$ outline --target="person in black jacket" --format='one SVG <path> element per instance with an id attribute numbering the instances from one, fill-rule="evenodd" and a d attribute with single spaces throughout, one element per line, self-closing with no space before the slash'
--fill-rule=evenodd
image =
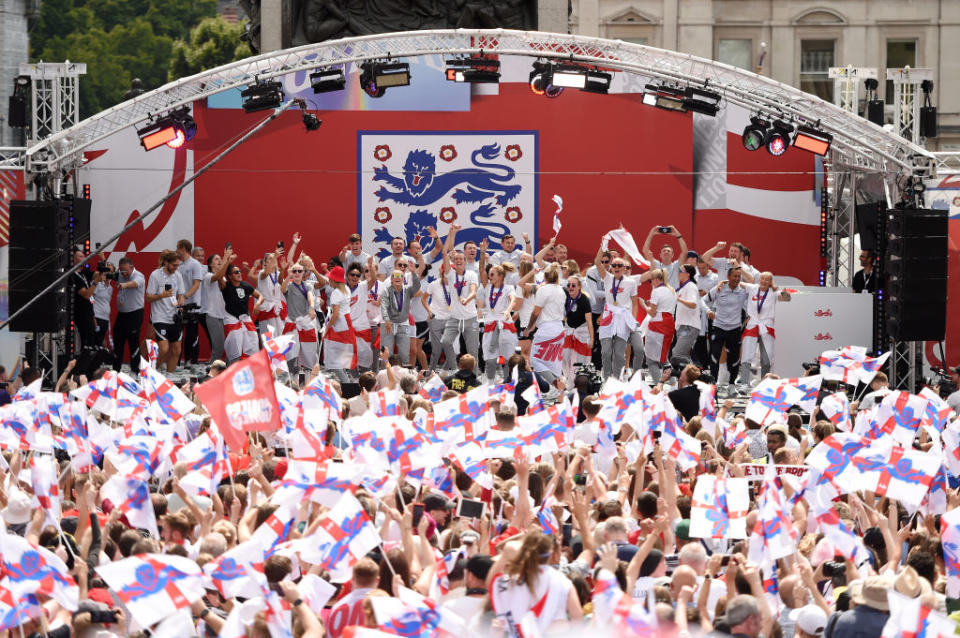
<path id="1" fill-rule="evenodd" d="M 699 414 L 700 407 L 699 403 L 700 391 L 694 382 L 700 378 L 701 372 L 697 366 L 692 364 L 687 364 L 681 373 L 679 378 L 678 389 L 669 393 L 668 396 L 677 411 L 682 414 L 684 419 L 687 420 Z"/>
<path id="2" fill-rule="evenodd" d="M 506 378 L 511 380 L 515 367 L 517 370 L 517 382 L 514 399 L 517 406 L 517 411 L 518 415 L 525 415 L 530 404 L 521 396 L 536 380 L 541 394 L 546 393 L 551 386 L 539 377 L 535 377 L 529 369 L 526 359 L 521 354 L 513 354 L 507 362 L 507 369 Z"/>

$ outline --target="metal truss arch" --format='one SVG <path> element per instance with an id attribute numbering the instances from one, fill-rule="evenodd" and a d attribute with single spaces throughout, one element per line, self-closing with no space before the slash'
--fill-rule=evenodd
<path id="1" fill-rule="evenodd" d="M 462 55 L 478 53 L 572 60 L 653 79 L 659 79 L 686 85 L 706 86 L 722 95 L 727 102 L 821 127 L 834 135 L 831 168 L 890 173 L 936 170 L 930 153 L 907 140 L 841 108 L 788 85 L 728 65 L 690 55 L 614 40 L 552 33 L 499 30 L 440 30 L 385 34 L 329 41 L 255 56 L 175 81 L 101 112 L 26 149 L 25 169 L 33 174 L 63 171 L 79 165 L 85 148 L 126 127 L 142 123 L 153 116 L 206 97 L 262 79 L 295 72 L 374 59 L 413 57 L 423 55 Z"/>

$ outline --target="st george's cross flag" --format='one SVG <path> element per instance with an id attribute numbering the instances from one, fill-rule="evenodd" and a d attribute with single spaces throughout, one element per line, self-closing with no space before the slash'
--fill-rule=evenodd
<path id="1" fill-rule="evenodd" d="M 752 392 L 745 413 L 745 417 L 763 426 L 775 423 L 784 423 L 786 419 L 786 412 L 802 398 L 804 392 L 793 386 L 789 385 L 778 379 L 764 379 Z"/>
<path id="2" fill-rule="evenodd" d="M 136 528 L 149 530 L 154 537 L 159 537 L 159 533 L 154 510 L 147 482 L 141 478 L 118 475 L 114 475 L 101 488 L 101 498 L 110 500 L 113 506 L 123 512 L 130 524 Z"/>
<path id="3" fill-rule="evenodd" d="M 39 547 L 19 536 L 0 533 L 0 559 L 6 588 L 11 591 L 14 599 L 29 595 L 40 595 L 52 598 L 63 607 L 72 611 L 77 610 L 79 590 L 63 561 L 47 549 Z"/>
<path id="4" fill-rule="evenodd" d="M 819 412 L 829 419 L 839 431 L 850 432 L 852 428 L 850 416 L 850 408 L 847 396 L 844 392 L 837 392 L 827 396 L 822 399 Z"/>
<path id="5" fill-rule="evenodd" d="M 144 627 L 148 627 L 190 605 L 204 595 L 201 569 L 192 559 L 164 554 L 141 554 L 97 567 L 96 571 L 115 595 L 119 598 L 136 621 Z"/>

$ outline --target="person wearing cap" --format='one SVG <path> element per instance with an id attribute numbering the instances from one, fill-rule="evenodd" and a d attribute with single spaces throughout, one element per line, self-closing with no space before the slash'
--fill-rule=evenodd
<path id="1" fill-rule="evenodd" d="M 433 521 L 437 529 L 442 529 L 448 520 L 450 511 L 455 508 L 454 503 L 441 494 L 432 493 L 423 498 L 424 510 L 424 515 Z"/>
<path id="2" fill-rule="evenodd" d="M 24 492 L 18 489 L 11 489 L 8 494 L 7 499 L 7 505 L 0 511 L 0 515 L 10 532 L 21 535 L 25 532 L 27 523 L 29 523 L 32 517 L 32 508 L 30 496 Z"/>
<path id="3" fill-rule="evenodd" d="M 824 635 L 824 631 L 827 623 L 827 615 L 818 605 L 810 604 L 799 608 L 791 610 L 788 615 L 790 620 L 794 623 L 795 630 L 793 634 L 795 638 L 818 638 Z"/>
<path id="4" fill-rule="evenodd" d="M 889 607 L 887 592 L 893 583 L 889 576 L 870 576 L 864 580 L 861 587 L 851 593 L 851 604 L 855 605 L 852 609 L 839 613 L 835 613 L 829 620 L 823 634 L 826 638 L 880 638 L 883 632 L 883 628 L 889 617 Z"/>
<path id="5" fill-rule="evenodd" d="M 675 237 L 679 245 L 679 251 L 675 254 L 686 255 L 685 260 L 689 263 L 688 248 L 682 235 L 673 225 L 662 227 L 658 225 L 651 228 L 642 248 L 642 254 L 652 265 L 652 269 L 663 269 L 667 276 L 666 281 L 674 290 L 679 287 L 678 273 L 682 264 L 679 258 L 675 260 L 673 247 L 667 243 L 662 246 L 659 260 L 654 257 L 651 247 L 652 238 L 658 234 L 665 234 L 669 237 Z M 669 233 L 659 233 L 661 228 L 669 228 Z"/>

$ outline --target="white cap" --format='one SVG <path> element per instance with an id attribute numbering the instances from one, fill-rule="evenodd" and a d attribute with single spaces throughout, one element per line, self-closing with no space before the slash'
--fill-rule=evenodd
<path id="1" fill-rule="evenodd" d="M 791 611 L 788 616 L 791 620 L 795 622 L 797 627 L 812 636 L 822 636 L 828 619 L 824 611 L 817 605 L 810 604 L 805 606 Z"/>
<path id="2" fill-rule="evenodd" d="M 25 493 L 18 489 L 12 489 L 9 494 L 7 507 L 4 508 L 0 514 L 4 520 L 8 525 L 15 525 L 24 524 L 30 521 L 32 517 L 32 502 L 30 497 Z"/>

